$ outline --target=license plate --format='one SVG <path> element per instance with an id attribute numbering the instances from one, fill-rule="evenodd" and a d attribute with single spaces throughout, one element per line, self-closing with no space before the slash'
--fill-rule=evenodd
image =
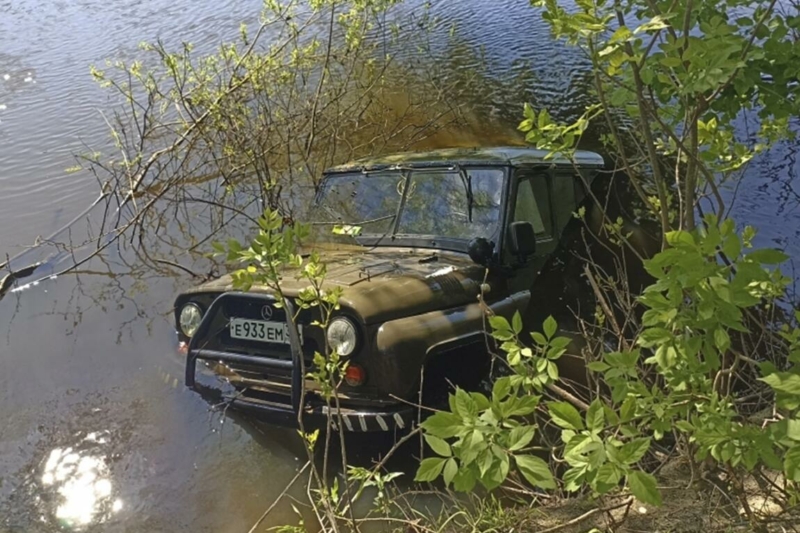
<path id="1" fill-rule="evenodd" d="M 229 330 L 231 338 L 243 340 L 252 340 L 266 342 L 288 344 L 290 343 L 288 324 L 283 322 L 278 322 L 255 320 L 239 318 L 230 318 Z M 302 326 L 298 324 L 298 331 L 302 340 Z"/>

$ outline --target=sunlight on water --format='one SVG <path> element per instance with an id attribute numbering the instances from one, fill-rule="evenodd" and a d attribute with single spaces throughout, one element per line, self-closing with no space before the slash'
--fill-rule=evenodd
<path id="1" fill-rule="evenodd" d="M 123 508 L 123 501 L 114 497 L 113 488 L 107 463 L 105 457 L 82 452 L 70 447 L 53 449 L 46 460 L 41 480 L 44 487 L 51 487 L 58 496 L 57 506 L 55 510 L 55 517 L 63 527 L 79 529 L 90 524 L 102 522 Z M 94 432 L 85 436 L 84 443 L 103 444 L 107 441 L 103 432 Z"/>

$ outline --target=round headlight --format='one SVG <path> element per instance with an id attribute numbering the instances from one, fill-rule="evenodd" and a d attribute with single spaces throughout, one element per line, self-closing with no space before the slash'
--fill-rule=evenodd
<path id="1" fill-rule="evenodd" d="M 351 354 L 355 351 L 357 343 L 357 334 L 355 325 L 351 320 L 342 317 L 332 319 L 327 330 L 327 340 L 331 349 L 336 351 L 340 356 L 347 356 Z"/>
<path id="2" fill-rule="evenodd" d="M 186 336 L 191 337 L 195 334 L 202 320 L 203 313 L 200 307 L 196 304 L 192 303 L 187 303 L 181 310 L 179 320 L 180 329 Z"/>

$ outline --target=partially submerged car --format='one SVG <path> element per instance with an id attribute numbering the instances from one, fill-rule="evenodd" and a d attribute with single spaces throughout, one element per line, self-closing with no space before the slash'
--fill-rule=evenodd
<path id="1" fill-rule="evenodd" d="M 532 288 L 540 271 L 556 251 L 565 228 L 587 192 L 586 187 L 603 167 L 602 156 L 579 150 L 572 160 L 545 158 L 545 152 L 529 148 L 449 149 L 355 161 L 326 171 L 313 210 L 318 222 L 346 225 L 357 230 L 339 236 L 323 239 L 314 246 L 327 266 L 326 284 L 343 287 L 339 310 L 326 331 L 313 325 L 314 310 L 302 310 L 298 323 L 302 350 L 292 350 L 285 310 L 275 306 L 275 296 L 268 288 L 254 286 L 246 293 L 234 291 L 229 275 L 180 293 L 174 305 L 179 340 L 187 347 L 186 386 L 197 387 L 198 359 L 222 379 L 232 407 L 246 410 L 269 422 L 295 426 L 300 412 L 307 427 L 321 426 L 329 414 L 341 415 L 341 430 L 358 432 L 387 431 L 409 427 L 418 416 L 414 404 L 442 399 L 454 385 L 472 389 L 489 375 L 491 339 L 485 330 L 485 311 L 478 294 L 493 313 L 510 318 L 517 310 L 524 314 L 531 308 Z M 326 338 L 330 347 L 349 360 L 337 414 L 330 412 L 310 381 L 301 375 L 301 356 L 307 371 L 313 364 L 314 351 L 323 352 Z M 280 289 L 291 298 L 305 287 L 287 273 Z"/>

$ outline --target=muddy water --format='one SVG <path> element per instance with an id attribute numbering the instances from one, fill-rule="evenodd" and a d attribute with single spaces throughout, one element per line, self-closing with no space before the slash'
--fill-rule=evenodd
<path id="1" fill-rule="evenodd" d="M 191 279 L 167 279 L 136 272 L 121 277 L 113 273 L 131 270 L 113 257 L 87 265 L 82 274 L 45 282 L 0 300 L 0 532 L 73 530 L 120 531 L 246 531 L 304 463 L 290 432 L 255 425 L 212 411 L 208 403 L 184 390 L 180 382 L 181 361 L 174 353 L 174 337 L 168 316 L 172 295 Z M 161 37 L 170 43 L 185 39 L 206 47 L 235 35 L 240 21 L 255 21 L 259 1 L 169 2 L 162 0 L 121 0 L 112 4 L 95 0 L 45 3 L 34 0 L 0 0 L 0 253 L 13 255 L 40 235 L 46 235 L 77 214 L 97 195 L 96 183 L 91 176 L 63 172 L 74 163 L 71 154 L 105 143 L 102 114 L 107 99 L 88 76 L 88 65 L 109 58 L 132 58 L 138 42 Z M 523 101 L 534 101 L 567 116 L 579 111 L 586 96 L 582 62 L 551 43 L 536 13 L 523 0 L 468 1 L 435 4 L 436 15 L 457 26 L 463 41 L 456 47 L 444 41 L 434 49 L 460 70 L 478 69 L 481 47 L 490 73 L 486 85 L 468 102 L 476 117 L 474 129 L 454 135 L 453 140 L 485 139 L 484 124 L 492 123 L 493 140 L 513 133 Z M 742 186 L 728 192 L 736 198 L 733 210 L 737 218 L 761 227 L 760 244 L 784 247 L 796 258 L 800 257 L 800 213 L 797 147 L 786 145 L 752 165 Z M 290 508 L 283 506 L 268 520 L 272 524 L 295 521 Z"/>

